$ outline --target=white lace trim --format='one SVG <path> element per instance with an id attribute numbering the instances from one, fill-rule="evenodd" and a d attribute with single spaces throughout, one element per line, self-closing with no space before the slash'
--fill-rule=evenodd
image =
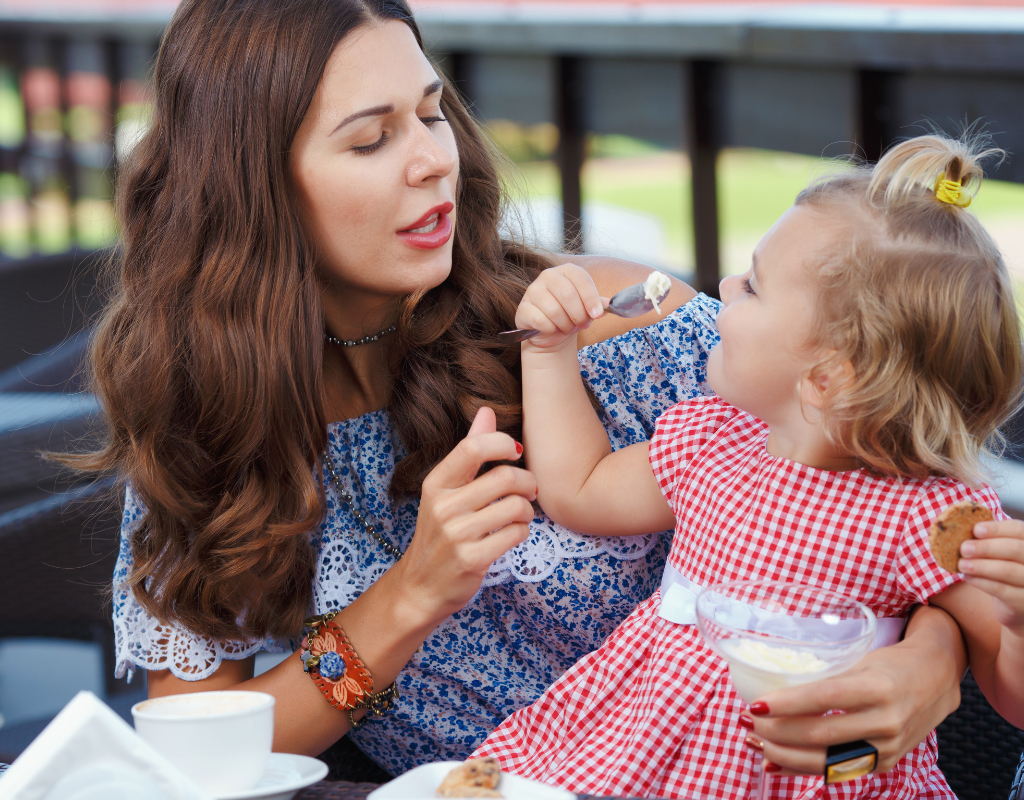
<path id="1" fill-rule="evenodd" d="M 211 677 L 224 660 L 241 660 L 264 650 L 277 653 L 284 652 L 284 647 L 269 639 L 252 643 L 236 642 L 218 642 L 206 637 L 196 635 L 176 626 L 161 623 L 148 615 L 130 592 L 126 591 L 124 613 L 114 616 L 116 663 L 115 675 L 118 679 L 127 675 L 129 684 L 137 668 L 156 671 L 168 669 L 174 677 L 187 681 L 196 681 Z"/>
<path id="2" fill-rule="evenodd" d="M 166 669 L 183 681 L 196 681 L 211 677 L 225 659 L 240 660 L 264 650 L 279 653 L 286 651 L 284 646 L 270 639 L 254 642 L 219 642 L 151 618 L 127 590 L 119 590 L 125 610 L 114 618 L 117 664 L 115 674 L 119 679 L 127 674 L 129 683 L 137 668 L 157 671 Z M 564 559 L 590 558 L 606 553 L 618 559 L 631 560 L 642 558 L 655 546 L 658 534 L 628 537 L 596 537 L 577 534 L 547 519 L 533 522 L 529 539 L 494 562 L 484 579 L 482 588 L 514 580 L 531 583 L 543 581 L 550 576 Z M 313 588 L 313 601 L 316 612 L 345 607 L 376 581 L 390 565 L 384 563 L 359 575 L 355 571 L 355 541 L 337 538 L 323 546 Z"/>
<path id="3" fill-rule="evenodd" d="M 504 554 L 492 564 L 482 583 L 483 587 L 492 586 L 511 580 L 532 583 L 543 581 L 550 576 L 564 559 L 591 558 L 605 554 L 624 560 L 634 560 L 644 557 L 655 545 L 659 534 L 625 537 L 603 537 L 582 535 L 569 530 L 546 518 L 541 524 L 536 521 L 532 524 L 529 538 L 523 543 Z"/>
<path id="4" fill-rule="evenodd" d="M 602 537 L 577 534 L 545 518 L 533 521 L 529 538 L 522 544 L 504 554 L 492 564 L 482 583 L 483 588 L 514 580 L 529 583 L 536 583 L 549 578 L 564 559 L 592 558 L 604 554 L 623 560 L 634 560 L 646 556 L 656 545 L 659 534 L 624 537 Z M 356 550 L 360 544 L 355 540 L 337 537 L 325 544 L 321 550 L 313 588 L 314 604 L 317 613 L 346 606 L 367 589 L 386 571 L 390 564 L 383 563 L 361 574 L 356 572 Z"/>

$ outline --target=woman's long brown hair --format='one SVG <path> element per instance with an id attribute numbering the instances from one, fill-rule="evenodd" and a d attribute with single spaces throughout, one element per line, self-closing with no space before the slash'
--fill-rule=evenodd
<path id="1" fill-rule="evenodd" d="M 130 541 L 135 565 L 128 583 L 148 613 L 218 640 L 294 634 L 309 609 L 314 564 L 309 534 L 323 516 L 323 494 L 318 459 L 327 439 L 322 364 L 323 319 L 312 245 L 303 230 L 289 168 L 289 151 L 333 50 L 357 26 L 398 19 L 420 35 L 402 0 L 184 0 L 164 35 L 156 65 L 154 122 L 119 175 L 117 202 L 123 245 L 112 267 L 113 297 L 99 324 L 92 351 L 93 382 L 106 414 L 109 436 L 100 450 L 67 459 L 81 469 L 118 472 L 147 511 Z M 476 409 L 485 404 L 496 410 L 499 428 L 517 435 L 521 424 L 518 348 L 497 348 L 491 334 L 512 327 L 516 307 L 529 281 L 547 264 L 542 257 L 499 236 L 500 190 L 493 159 L 478 128 L 449 85 L 441 106 L 454 131 L 460 156 L 459 211 L 450 278 L 432 291 L 404 299 L 391 355 L 394 374 L 387 409 L 410 454 L 397 465 L 392 494 L 416 495 L 427 472 L 466 434 Z"/>

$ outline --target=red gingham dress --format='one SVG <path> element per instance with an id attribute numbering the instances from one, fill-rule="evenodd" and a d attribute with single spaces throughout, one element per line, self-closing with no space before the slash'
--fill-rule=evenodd
<path id="1" fill-rule="evenodd" d="M 947 477 L 900 481 L 876 478 L 863 471 L 827 472 L 772 456 L 766 451 L 767 425 L 714 396 L 675 405 L 660 418 L 649 449 L 652 467 L 678 522 L 668 562 L 700 587 L 727 581 L 766 579 L 813 583 L 863 602 L 880 617 L 904 616 L 913 604 L 923 602 L 960 580 L 937 566 L 928 549 L 928 530 L 933 519 L 951 503 L 972 499 L 989 507 L 1000 520 L 1006 518 L 992 489 L 975 490 Z M 746 706 L 733 687 L 726 664 L 704 642 L 696 626 L 675 624 L 659 617 L 660 590 L 624 620 L 599 649 L 578 661 L 534 703 L 505 720 L 473 754 L 494 756 L 506 771 L 578 792 L 602 795 L 732 799 L 752 796 L 756 754 L 743 744 L 746 732 L 737 719 Z M 773 777 L 773 798 L 955 798 L 936 765 L 935 732 L 887 773 L 826 787 L 820 777 Z"/>

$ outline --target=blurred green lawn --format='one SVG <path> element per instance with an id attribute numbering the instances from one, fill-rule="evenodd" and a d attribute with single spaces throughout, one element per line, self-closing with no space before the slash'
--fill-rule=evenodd
<path id="1" fill-rule="evenodd" d="M 666 151 L 623 137 L 599 137 L 583 172 L 584 202 L 594 201 L 650 214 L 662 221 L 665 237 L 665 262 L 683 273 L 691 271 L 693 262 L 688 160 L 678 152 Z M 745 271 L 752 248 L 813 177 L 838 166 L 822 159 L 784 153 L 745 149 L 726 150 L 720 155 L 718 198 L 721 230 L 723 273 Z M 1024 277 L 1024 185 L 986 180 L 971 208 L 995 236 L 1017 277 Z M 518 163 L 521 176 L 516 182 L 529 196 L 558 197 L 558 174 L 551 161 Z"/>

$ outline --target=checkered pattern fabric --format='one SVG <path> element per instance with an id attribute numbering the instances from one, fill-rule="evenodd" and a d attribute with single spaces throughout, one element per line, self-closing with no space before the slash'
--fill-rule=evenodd
<path id="1" fill-rule="evenodd" d="M 669 562 L 698 585 L 758 579 L 813 583 L 866 603 L 879 617 L 903 615 L 908 608 L 953 585 L 959 578 L 938 568 L 927 547 L 931 521 L 951 503 L 974 499 L 1005 518 L 991 489 L 973 490 L 951 479 L 885 480 L 861 471 L 830 473 L 771 456 L 766 449 L 768 430 L 762 422 L 714 397 L 683 402 L 662 415 L 650 448 L 651 464 L 678 521 Z M 507 719 L 475 753 L 497 757 L 505 770 L 582 793 L 689 798 L 746 798 L 752 794 L 758 759 L 743 743 L 746 733 L 737 720 L 745 705 L 733 687 L 726 664 L 707 647 L 695 626 L 673 624 L 659 617 L 660 592 L 635 609 L 598 650 L 580 660 L 535 703 Z M 821 778 L 773 778 L 772 798 L 955 798 L 937 767 L 934 732 L 891 771 L 826 788 Z"/>

